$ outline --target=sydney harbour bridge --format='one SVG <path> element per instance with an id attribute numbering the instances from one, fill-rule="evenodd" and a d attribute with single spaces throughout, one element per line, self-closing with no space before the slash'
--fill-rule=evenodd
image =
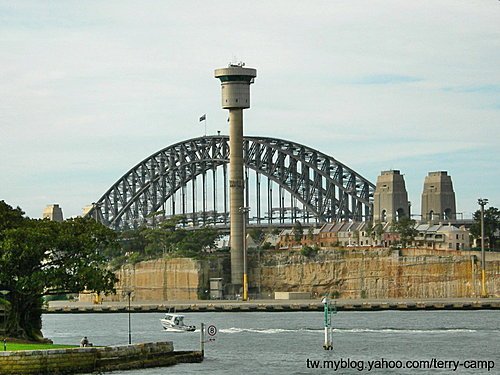
<path id="1" fill-rule="evenodd" d="M 229 154 L 229 136 L 217 135 L 189 139 L 166 147 L 148 157 L 136 165 L 115 182 L 101 198 L 93 204 L 88 214 L 109 227 L 118 230 L 137 228 L 141 226 L 154 226 L 172 216 L 181 215 L 185 226 L 196 227 L 206 225 L 229 226 L 229 187 L 228 176 Z M 321 223 L 336 220 L 366 220 L 371 218 L 374 184 L 332 157 L 310 147 L 291 141 L 267 137 L 247 137 L 243 141 L 245 207 L 250 208 L 247 218 L 248 224 L 267 225 L 289 224 L 298 221 L 305 223 Z"/>

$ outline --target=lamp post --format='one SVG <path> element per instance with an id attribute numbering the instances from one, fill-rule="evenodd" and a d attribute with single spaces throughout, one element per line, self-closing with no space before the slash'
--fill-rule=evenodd
<path id="1" fill-rule="evenodd" d="M 128 342 L 129 346 L 132 342 L 131 327 L 131 295 L 133 291 L 131 288 L 126 288 L 123 290 L 123 294 L 126 295 L 127 295 L 128 301 Z"/>
<path id="2" fill-rule="evenodd" d="M 128 340 L 129 346 L 132 342 L 131 335 L 131 291 L 128 291 L 127 296 L 128 294 Z"/>
<path id="3" fill-rule="evenodd" d="M 243 217 L 243 273 L 243 295 L 242 300 L 247 302 L 248 298 L 248 289 L 247 266 L 247 251 L 246 230 L 247 214 L 250 210 L 250 208 L 248 207 L 240 207 L 239 210 L 242 213 Z"/>
<path id="4" fill-rule="evenodd" d="M 488 296 L 486 288 L 486 279 L 485 281 L 486 276 L 485 275 L 486 271 L 485 264 L 486 266 L 485 258 L 484 239 L 485 235 L 484 230 L 484 206 L 488 203 L 488 199 L 478 199 L 478 203 L 481 207 L 481 257 L 482 271 L 481 269 L 482 277 L 482 283 L 481 296 L 482 298 L 486 298 Z"/>

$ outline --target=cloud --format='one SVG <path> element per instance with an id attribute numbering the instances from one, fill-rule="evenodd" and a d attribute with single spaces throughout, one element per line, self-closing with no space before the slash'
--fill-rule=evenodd
<path id="1" fill-rule="evenodd" d="M 421 78 L 409 76 L 389 74 L 377 74 L 375 75 L 365 76 L 360 78 L 349 81 L 348 82 L 352 84 L 367 85 L 381 85 L 402 84 L 420 82 L 424 80 Z"/>
<path id="2" fill-rule="evenodd" d="M 500 84 L 485 84 L 483 85 L 469 85 L 465 86 L 445 87 L 444 86 L 443 91 L 449 92 L 462 93 L 468 93 L 491 94 L 500 94 Z"/>

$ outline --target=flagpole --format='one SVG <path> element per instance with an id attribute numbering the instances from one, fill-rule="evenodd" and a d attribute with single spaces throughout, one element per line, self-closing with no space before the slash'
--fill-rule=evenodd
<path id="1" fill-rule="evenodd" d="M 205 130 L 204 134 L 205 138 L 207 134 L 207 127 L 206 122 L 207 124 L 206 118 L 206 114 L 202 115 L 199 119 L 200 123 L 202 121 L 204 122 L 204 126 Z"/>

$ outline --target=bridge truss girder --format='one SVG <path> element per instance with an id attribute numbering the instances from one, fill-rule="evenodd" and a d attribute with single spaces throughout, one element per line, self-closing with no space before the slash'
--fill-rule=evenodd
<path id="1" fill-rule="evenodd" d="M 136 228 L 141 225 L 153 225 L 171 215 L 183 215 L 193 226 L 218 223 L 227 225 L 229 221 L 228 188 L 229 137 L 219 135 L 196 138 L 180 142 L 158 151 L 135 166 L 119 179 L 94 205 L 88 214 L 110 227 L 116 229 Z M 292 141 L 265 137 L 244 137 L 244 157 L 246 204 L 254 207 L 250 220 L 259 224 L 301 220 L 323 222 L 342 219 L 363 220 L 371 217 L 374 185 L 345 165 L 319 151 Z M 268 179 L 265 200 L 262 199 L 262 176 Z M 290 207 L 285 207 L 285 194 L 289 195 Z M 199 194 L 197 185 L 201 185 L 201 200 Z M 275 183 L 278 187 L 278 192 L 272 190 Z M 256 191 L 253 197 L 249 193 L 252 189 Z M 256 176 L 250 177 L 251 170 Z M 277 197 L 278 204 L 273 204 Z M 222 189 L 222 197 L 218 194 Z M 267 207 L 264 213 L 263 206 Z"/>

